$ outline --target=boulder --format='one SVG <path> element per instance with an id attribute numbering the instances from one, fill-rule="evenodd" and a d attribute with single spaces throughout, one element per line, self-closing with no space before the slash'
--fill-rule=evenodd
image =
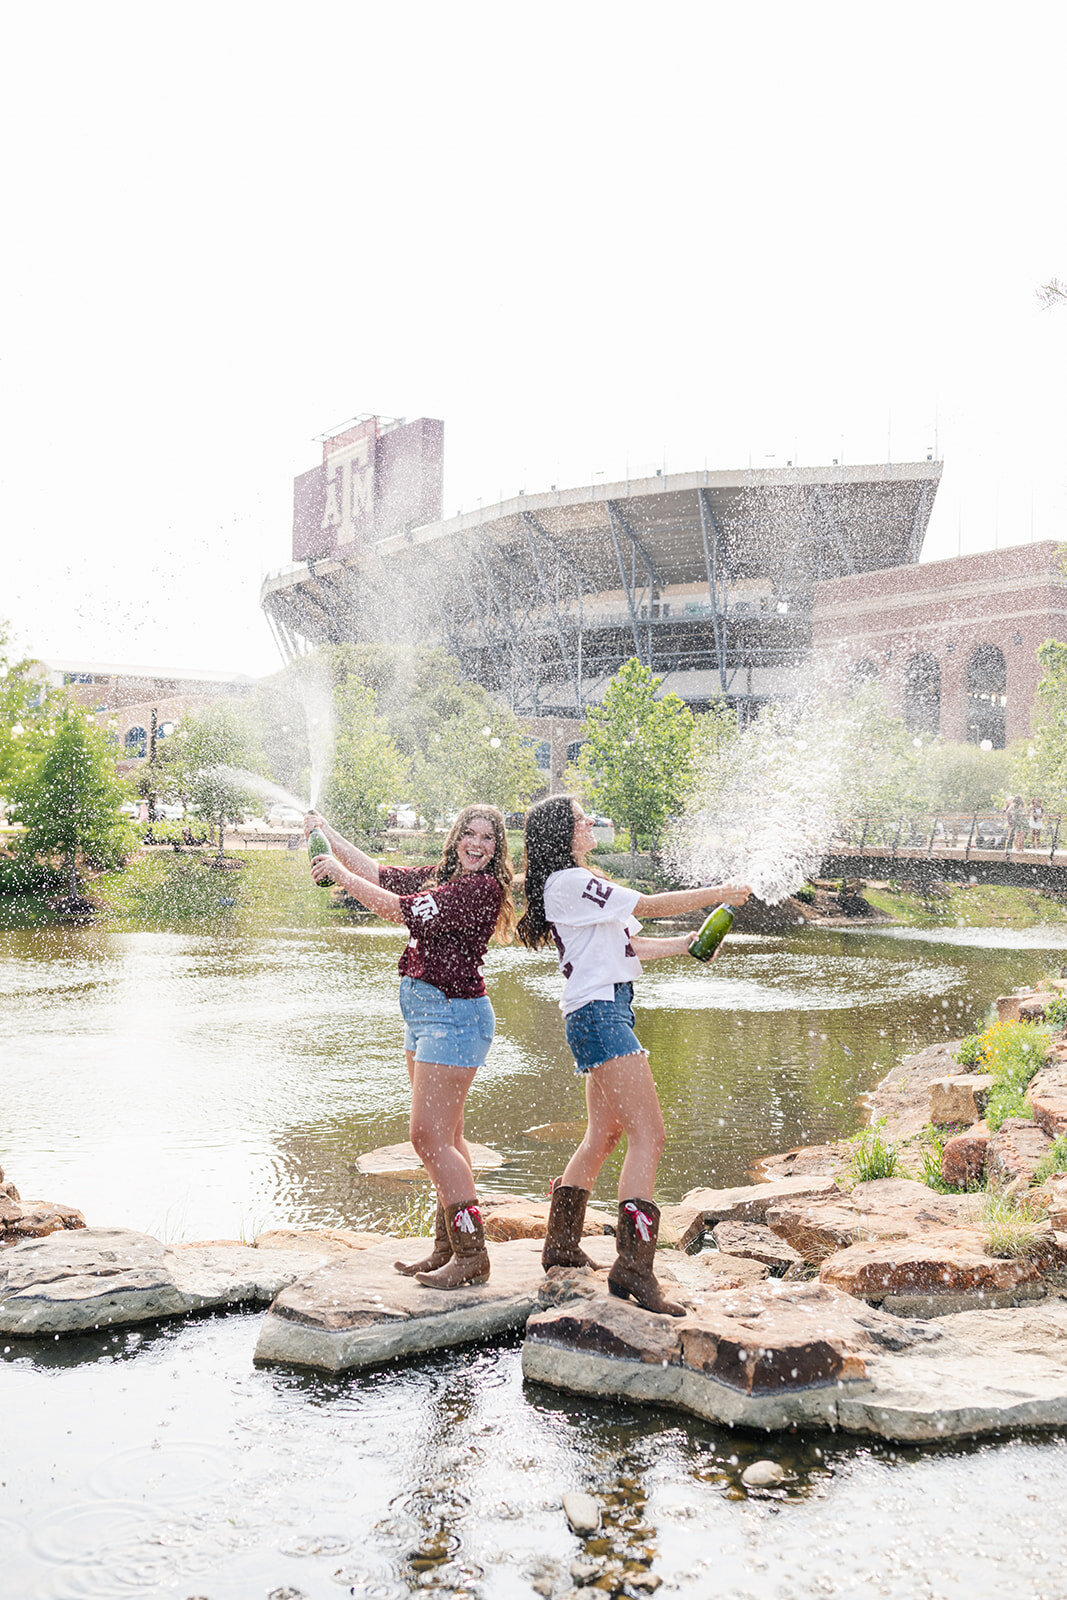
<path id="1" fill-rule="evenodd" d="M 904 1237 L 913 1232 L 946 1225 L 959 1216 L 960 1197 L 938 1195 L 916 1180 L 893 1178 L 859 1183 L 849 1192 L 838 1190 L 830 1195 L 807 1200 L 782 1202 L 767 1211 L 767 1225 L 813 1266 L 857 1241 L 870 1238 Z"/>
<path id="2" fill-rule="evenodd" d="M 845 1140 L 837 1143 L 810 1147 L 796 1147 L 788 1151 L 760 1158 L 751 1168 L 751 1175 L 757 1182 L 771 1182 L 790 1177 L 828 1176 L 838 1179 L 850 1168 L 850 1146 Z"/>
<path id="3" fill-rule="evenodd" d="M 1033 1112 L 1035 1122 L 1049 1137 L 1054 1138 L 1067 1132 L 1067 1061 L 1060 1058 L 1057 1051 L 1057 1057 L 1040 1069 L 1027 1088 L 1027 1097 Z"/>
<path id="4" fill-rule="evenodd" d="M 498 1194 L 483 1194 L 479 1200 L 486 1238 L 498 1243 L 518 1239 L 543 1239 L 546 1233 L 550 1202 L 525 1200 L 518 1196 Z M 615 1233 L 615 1215 L 591 1205 L 587 1207 L 582 1233 L 587 1237 Z"/>
<path id="5" fill-rule="evenodd" d="M 412 1144 L 407 1141 L 401 1143 L 379 1148 L 361 1155 L 355 1160 L 355 1168 L 361 1175 L 398 1179 L 425 1179 L 427 1174 Z M 475 1142 L 468 1142 L 474 1172 L 495 1169 L 504 1164 L 504 1158 L 489 1148 Z"/>
<path id="6" fill-rule="evenodd" d="M 395 1272 L 396 1244 L 391 1242 L 340 1257 L 293 1282 L 278 1295 L 265 1317 L 255 1351 L 257 1364 L 277 1363 L 334 1372 L 366 1367 L 519 1329 L 538 1304 L 538 1296 L 545 1279 L 540 1260 L 541 1241 L 533 1238 L 490 1244 L 491 1276 L 486 1284 L 449 1291 L 426 1287 Z M 614 1239 L 593 1237 L 586 1244 L 587 1252 L 606 1267 L 614 1258 Z M 579 1268 L 566 1279 L 577 1293 L 598 1275 Z M 417 1252 L 418 1241 L 405 1241 Z"/>
<path id="7" fill-rule="evenodd" d="M 937 1080 L 930 1085 L 929 1120 L 937 1126 L 966 1126 L 978 1122 L 983 1115 L 994 1081 L 993 1075 L 967 1072 Z"/>
<path id="8" fill-rule="evenodd" d="M 809 1177 L 801 1176 L 769 1182 L 723 1189 L 696 1189 L 689 1191 L 677 1205 L 661 1207 L 661 1217 L 676 1231 L 682 1249 L 699 1248 L 706 1229 L 723 1220 L 766 1222 L 768 1210 L 779 1201 L 814 1196 L 825 1196 L 837 1192 L 833 1178 L 816 1175 Z"/>
<path id="9" fill-rule="evenodd" d="M 302 1230 L 287 1228 L 277 1228 L 260 1233 L 253 1241 L 254 1248 L 264 1250 L 309 1251 L 321 1255 L 344 1254 L 351 1250 L 363 1250 L 382 1243 L 385 1236 L 381 1233 L 341 1229 Z"/>
<path id="10" fill-rule="evenodd" d="M 724 1221 L 711 1228 L 712 1236 L 719 1252 L 763 1263 L 776 1276 L 784 1275 L 789 1268 L 801 1264 L 803 1257 L 765 1225 L 732 1221 Z"/>
<path id="11" fill-rule="evenodd" d="M 946 1141 L 942 1149 L 941 1176 L 944 1182 L 960 1189 L 972 1188 L 980 1185 L 984 1172 L 991 1133 L 985 1121 L 979 1121 Z"/>
<path id="12" fill-rule="evenodd" d="M 820 1267 L 819 1280 L 831 1288 L 881 1305 L 884 1309 L 907 1315 L 937 1316 L 966 1309 L 1014 1305 L 1047 1293 L 1045 1279 L 1051 1265 L 1060 1265 L 1060 1246 L 1050 1245 L 1051 1254 L 1039 1259 L 994 1258 L 988 1254 L 985 1237 L 976 1227 L 933 1230 L 906 1238 L 886 1238 L 855 1244 L 835 1254 Z"/>
<path id="13" fill-rule="evenodd" d="M 817 1283 L 786 1284 L 773 1280 L 742 1289 L 714 1292 L 680 1319 L 660 1318 L 598 1290 L 530 1317 L 522 1357 L 524 1376 L 575 1392 L 668 1404 L 718 1423 L 769 1428 L 816 1422 L 832 1424 L 841 1393 L 855 1386 L 868 1387 L 868 1361 L 878 1349 L 898 1349 L 929 1336 L 925 1328 L 888 1316 Z"/>
<path id="14" fill-rule="evenodd" d="M 173 1251 L 154 1238 L 125 1229 L 85 1228 L 18 1243 L 0 1254 L 0 1333 L 22 1337 L 79 1333 L 106 1326 L 114 1327 L 245 1303 L 269 1303 L 284 1285 L 309 1270 L 309 1251 L 262 1251 L 243 1245 L 195 1246 Z"/>
<path id="15" fill-rule="evenodd" d="M 929 1087 L 933 1081 L 967 1071 L 954 1057 L 953 1052 L 959 1048 L 960 1041 L 948 1041 L 931 1045 L 915 1055 L 906 1055 L 891 1069 L 866 1098 L 872 1122 L 884 1118 L 886 1135 L 890 1140 L 899 1141 L 913 1136 L 921 1131 L 928 1123 Z"/>
<path id="16" fill-rule="evenodd" d="M 1035 1201 L 1044 1207 L 1049 1223 L 1054 1230 L 1067 1230 L 1067 1173 L 1052 1175 L 1034 1194 Z"/>
<path id="17" fill-rule="evenodd" d="M 1029 998 L 1020 999 L 1018 1006 L 1018 1021 L 1036 1023 L 1044 1020 L 1046 1003 L 1049 998 L 1035 995 Z"/>
<path id="18" fill-rule="evenodd" d="M 53 1233 L 85 1228 L 85 1218 L 81 1212 L 70 1206 L 44 1201 L 23 1201 L 7 1196 L 0 1200 L 0 1244 L 5 1245 L 21 1240 L 45 1237 Z"/>
<path id="19" fill-rule="evenodd" d="M 1038 1165 L 1050 1148 L 1052 1140 L 1036 1122 L 1021 1118 L 1007 1118 L 990 1138 L 986 1160 L 987 1180 L 1002 1186 L 1020 1179 L 1027 1186 L 1032 1180 Z"/>
<path id="20" fill-rule="evenodd" d="M 996 1009 L 998 1022 L 1019 1022 L 1019 1009 L 1021 1000 L 1030 997 L 1028 991 L 1021 994 L 1002 996 L 998 996 L 994 1002 Z"/>

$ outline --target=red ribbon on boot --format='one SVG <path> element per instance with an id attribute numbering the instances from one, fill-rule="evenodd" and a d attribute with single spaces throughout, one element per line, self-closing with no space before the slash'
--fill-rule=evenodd
<path id="1" fill-rule="evenodd" d="M 633 1216 L 636 1231 L 640 1239 L 644 1242 L 648 1242 L 652 1236 L 651 1230 L 652 1218 L 640 1210 L 635 1202 L 626 1202 L 624 1209 Z"/>
<path id="2" fill-rule="evenodd" d="M 465 1208 L 456 1214 L 453 1224 L 454 1230 L 472 1234 L 475 1232 L 475 1225 L 472 1218 L 476 1219 L 479 1224 L 481 1223 L 481 1214 L 478 1206 L 472 1205 Z"/>

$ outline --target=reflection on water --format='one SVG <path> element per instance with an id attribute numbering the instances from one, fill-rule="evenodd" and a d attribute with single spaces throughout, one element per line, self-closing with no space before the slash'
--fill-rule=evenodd
<path id="1" fill-rule="evenodd" d="M 242 936 L 176 932 L 22 931 L 0 934 L 0 1051 L 8 1067 L 0 1113 L 0 1161 L 27 1195 L 73 1202 L 95 1223 L 135 1225 L 169 1238 L 248 1236 L 271 1224 L 364 1226 L 396 1213 L 396 1195 L 353 1171 L 359 1152 L 407 1138 L 408 1090 L 394 972 L 403 937 L 392 929 L 344 927 Z M 855 1131 L 862 1095 L 901 1053 L 974 1027 L 994 994 L 1059 963 L 1063 927 L 1013 936 L 969 930 L 800 931 L 784 937 L 738 936 L 709 968 L 683 959 L 651 966 L 639 986 L 638 1027 L 659 1083 L 669 1131 L 658 1194 L 669 1201 L 696 1184 L 740 1182 L 752 1161 L 771 1150 Z M 490 1188 L 541 1196 L 567 1156 L 566 1147 L 525 1138 L 523 1128 L 581 1118 L 584 1094 L 566 1051 L 558 1008 L 559 978 L 550 954 L 493 949 L 486 973 L 498 1020 L 497 1040 L 469 1098 L 468 1133 L 505 1154 L 507 1165 L 486 1179 Z M 611 1198 L 618 1157 L 601 1179 L 600 1198 Z"/>
<path id="2" fill-rule="evenodd" d="M 655 1410 L 575 1399 L 522 1382 L 517 1347 L 473 1349 L 339 1380 L 252 1369 L 258 1318 L 232 1315 L 129 1335 L 119 1333 L 6 1352 L 0 1364 L 6 1438 L 19 1441 L 17 1469 L 7 1454 L 0 1490 L 0 1531 L 6 1553 L 0 1592 L 13 1598 L 136 1595 L 142 1600 L 248 1600 L 280 1590 L 319 1600 L 343 1594 L 399 1599 L 423 1592 L 482 1600 L 525 1600 L 534 1592 L 568 1593 L 574 1563 L 596 1561 L 608 1587 L 647 1573 L 683 1596 L 803 1600 L 820 1596 L 1023 1600 L 1055 1592 L 1067 1539 L 1050 1509 L 1067 1489 L 1067 1446 L 1056 1438 L 927 1451 L 866 1446 L 828 1434 L 745 1436 Z M 590 1492 L 602 1505 L 602 1529 L 587 1542 L 570 1535 L 559 1502 L 568 1489 Z M 768 1455 L 784 1467 L 787 1479 L 775 1490 L 747 1493 L 740 1481 L 745 1466 Z"/>
<path id="3" fill-rule="evenodd" d="M 5 1471 L 0 1474 L 0 1593 L 22 1600 L 133 1594 L 160 1600 L 243 1600 L 287 1589 L 313 1600 L 344 1594 L 401 1598 L 421 1591 L 490 1600 L 569 1591 L 576 1559 L 601 1562 L 604 1588 L 648 1572 L 687 1597 L 944 1596 L 947 1600 L 1040 1595 L 1067 1555 L 1067 1537 L 1047 1511 L 1067 1485 L 1067 1449 L 1058 1438 L 931 1452 L 883 1450 L 821 1435 L 746 1437 L 657 1411 L 578 1400 L 522 1384 L 517 1346 L 470 1350 L 341 1380 L 253 1370 L 258 1318 L 241 1315 L 48 1343 L 0 1346 Z M 358 1224 L 396 1208 L 396 1195 L 352 1171 L 358 1151 L 405 1137 L 408 1094 L 395 996 L 399 936 L 387 929 L 281 930 L 260 938 L 177 933 L 21 932 L 0 935 L 0 1161 L 27 1194 L 74 1201 L 97 1223 L 125 1223 L 192 1238 L 251 1233 L 271 1223 Z M 734 940 L 709 970 L 684 961 L 651 968 L 640 990 L 639 1030 L 651 1053 L 669 1127 L 659 1193 L 672 1199 L 696 1183 L 738 1181 L 758 1154 L 855 1129 L 861 1095 L 902 1052 L 973 1027 L 994 995 L 1059 964 L 1063 928 L 1009 939 L 972 930 L 821 932 Z M 523 1128 L 579 1118 L 583 1095 L 565 1054 L 551 957 L 494 950 L 487 965 L 499 1037 L 472 1094 L 468 1132 L 507 1155 L 492 1187 L 541 1194 L 569 1147 L 523 1137 Z M 602 1532 L 586 1544 L 569 1534 L 558 1500 L 567 1488 L 592 1492 L 604 1507 Z M 748 1462 L 769 1454 L 788 1471 L 781 1488 L 749 1496 L 739 1478 Z M 598 1197 L 611 1200 L 613 1175 L 604 1173 Z"/>

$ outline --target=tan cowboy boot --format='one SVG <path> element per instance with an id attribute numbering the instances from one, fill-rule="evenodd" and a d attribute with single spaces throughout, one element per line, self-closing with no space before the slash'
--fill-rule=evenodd
<path id="1" fill-rule="evenodd" d="M 564 1186 L 560 1180 L 555 1180 L 551 1190 L 551 1203 L 541 1260 L 545 1271 L 554 1266 L 587 1267 L 597 1271 L 595 1262 L 580 1248 L 586 1207 L 590 1192 L 573 1186 Z"/>
<path id="2" fill-rule="evenodd" d="M 475 1198 L 467 1202 L 446 1208 L 447 1227 L 453 1253 L 451 1259 L 436 1271 L 416 1273 L 416 1281 L 428 1287 L 447 1289 L 478 1285 L 487 1281 L 490 1274 L 490 1260 L 486 1249 L 481 1215 Z"/>
<path id="3" fill-rule="evenodd" d="M 636 1199 L 619 1202 L 618 1210 L 617 1239 L 617 1257 L 609 1272 L 608 1285 L 611 1294 L 623 1298 L 632 1296 L 639 1305 L 655 1313 L 684 1317 L 687 1308 L 664 1297 L 654 1274 L 653 1266 L 660 1221 L 659 1208 L 651 1201 Z"/>
<path id="4" fill-rule="evenodd" d="M 450 1241 L 444 1207 L 438 1202 L 436 1215 L 434 1247 L 430 1255 L 414 1264 L 407 1264 L 400 1261 L 394 1262 L 395 1270 L 406 1276 L 413 1276 L 418 1273 L 436 1270 L 449 1261 L 452 1255 L 452 1246 Z"/>

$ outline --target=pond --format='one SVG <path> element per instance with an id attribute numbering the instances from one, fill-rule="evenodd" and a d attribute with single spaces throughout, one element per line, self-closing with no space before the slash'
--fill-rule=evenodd
<path id="1" fill-rule="evenodd" d="M 522 1382 L 517 1341 L 342 1379 L 252 1369 L 258 1316 L 240 1314 L 66 1341 L 0 1346 L 4 1450 L 0 1489 L 0 1593 L 14 1597 L 141 1595 L 169 1600 L 427 1593 L 496 1597 L 566 1592 L 582 1548 L 563 1523 L 558 1497 L 567 1487 L 593 1491 L 606 1505 L 602 1549 L 685 1595 L 749 1596 L 1054 1594 L 1067 1539 L 1051 1509 L 1067 1485 L 1067 1443 L 1058 1437 L 928 1451 L 889 1450 L 819 1435 L 747 1436 L 659 1412 L 569 1398 Z M 26 1195 L 72 1202 L 94 1223 L 138 1227 L 167 1239 L 250 1237 L 270 1225 L 367 1226 L 399 1217 L 411 1188 L 358 1177 L 359 1152 L 406 1138 L 407 1086 L 395 1000 L 396 931 L 351 925 L 249 932 L 30 930 L 0 934 L 0 1162 Z M 760 1154 L 853 1131 L 863 1122 L 862 1096 L 902 1053 L 974 1028 L 998 991 L 1030 982 L 1067 958 L 1067 927 L 1016 932 L 968 930 L 797 931 L 784 937 L 736 936 L 709 969 L 681 960 L 651 967 L 640 987 L 639 1033 L 651 1053 L 669 1132 L 657 1195 L 673 1201 L 694 1185 L 739 1183 Z M 525 1129 L 581 1117 L 582 1098 L 564 1050 L 553 959 L 511 949 L 491 953 L 486 973 L 498 1018 L 498 1039 L 469 1099 L 468 1133 L 506 1157 L 483 1187 L 540 1197 L 571 1147 L 527 1137 Z M 739 1483 L 745 1463 L 769 1454 L 789 1469 L 784 1488 L 748 1497 Z M 614 1171 L 603 1173 L 597 1198 L 612 1203 Z"/>

